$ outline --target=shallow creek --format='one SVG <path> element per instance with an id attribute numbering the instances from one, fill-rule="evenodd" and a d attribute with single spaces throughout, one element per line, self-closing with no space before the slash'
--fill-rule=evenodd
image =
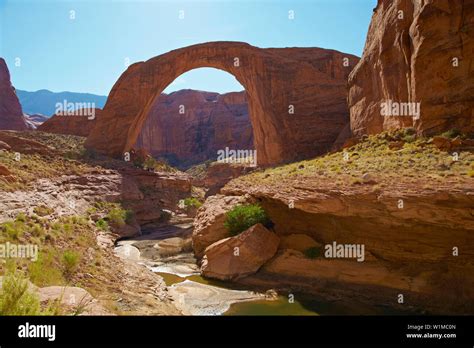
<path id="1" fill-rule="evenodd" d="M 290 302 L 287 296 L 277 295 L 273 292 L 257 292 L 246 289 L 241 285 L 229 282 L 207 279 L 200 276 L 199 269 L 191 249 L 192 220 L 184 217 L 174 217 L 168 225 L 151 228 L 143 231 L 143 235 L 117 242 L 115 249 L 116 254 L 120 257 L 132 260 L 148 268 L 162 277 L 167 287 L 168 292 L 173 299 L 176 306 L 184 315 L 301 315 L 338 314 L 349 313 L 348 309 L 343 308 L 333 303 L 318 302 L 309 297 L 298 296 L 299 301 Z"/>

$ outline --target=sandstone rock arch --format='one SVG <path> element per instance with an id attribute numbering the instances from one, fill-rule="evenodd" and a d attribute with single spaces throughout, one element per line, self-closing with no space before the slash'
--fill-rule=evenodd
<path id="1" fill-rule="evenodd" d="M 233 75 L 245 88 L 249 102 L 249 110 L 254 133 L 254 139 L 259 165 L 271 165 L 312 156 L 329 150 L 342 129 L 349 123 L 349 117 L 346 99 L 346 81 L 351 69 L 358 61 L 357 57 L 332 50 L 317 48 L 258 48 L 245 43 L 235 42 L 210 42 L 178 49 L 130 66 L 114 85 L 100 118 L 86 141 L 86 147 L 114 156 L 122 156 L 124 152 L 131 149 L 155 100 L 168 85 L 182 74 L 193 69 L 205 67 L 220 69 Z M 294 114 L 289 113 L 289 105 L 293 106 Z"/>

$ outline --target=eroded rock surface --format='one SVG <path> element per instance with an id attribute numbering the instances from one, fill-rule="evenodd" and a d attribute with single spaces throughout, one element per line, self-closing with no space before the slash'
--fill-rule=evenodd
<path id="1" fill-rule="evenodd" d="M 212 159 L 216 159 L 218 150 L 222 150 L 228 147 L 232 149 L 244 149 L 249 150 L 253 149 L 253 138 L 252 127 L 250 122 L 245 92 L 234 92 L 221 95 L 217 93 L 191 90 L 181 90 L 168 95 L 162 94 L 157 98 L 145 122 L 134 147 L 143 148 L 156 157 L 165 157 L 171 165 L 177 165 L 186 166 Z"/>
<path id="2" fill-rule="evenodd" d="M 414 126 L 420 132 L 431 134 L 454 128 L 470 133 L 474 128 L 474 81 L 473 76 L 474 56 L 474 3 L 467 1 L 430 0 L 421 2 L 408 0 L 379 0 L 371 21 L 362 58 L 349 76 L 349 103 L 352 131 L 355 135 L 372 134 L 385 130 L 409 126 Z M 400 103 L 420 103 L 420 119 L 408 116 L 381 116 L 381 103 L 389 100 Z"/>
<path id="3" fill-rule="evenodd" d="M 201 271 L 204 276 L 224 280 L 229 280 L 244 277 L 257 272 L 259 268 L 275 255 L 280 241 L 279 237 L 274 233 L 265 228 L 262 224 L 256 224 L 240 234 L 236 236 L 221 240 L 207 247 L 201 265 Z"/>
<path id="4" fill-rule="evenodd" d="M 334 142 L 348 121 L 347 94 L 346 86 L 348 74 L 358 60 L 357 57 L 332 50 L 317 48 L 277 48 L 261 49 L 241 42 L 211 42 L 191 46 L 175 50 L 143 62 L 133 64 L 124 72 L 111 91 L 102 116 L 87 140 L 86 146 L 114 156 L 119 156 L 133 147 L 145 121 L 159 95 L 172 81 L 185 72 L 200 67 L 211 67 L 230 72 L 243 85 L 247 93 L 250 117 L 252 122 L 255 147 L 258 153 L 259 164 L 268 165 L 312 156 L 330 150 Z"/>
<path id="5" fill-rule="evenodd" d="M 11 83 L 9 70 L 4 59 L 0 57 L 0 129 L 13 130 L 27 130 L 27 125 L 23 116 L 23 112 L 14 88 Z"/>
<path id="6" fill-rule="evenodd" d="M 195 253 L 198 258 L 201 258 L 204 254 L 205 249 L 210 245 L 222 239 L 229 237 L 229 232 L 224 226 L 224 222 L 226 218 L 226 213 L 239 204 L 247 203 L 248 197 L 240 196 L 230 196 L 216 195 L 208 198 L 201 208 L 200 208 L 194 221 L 193 240 L 193 248 Z"/>

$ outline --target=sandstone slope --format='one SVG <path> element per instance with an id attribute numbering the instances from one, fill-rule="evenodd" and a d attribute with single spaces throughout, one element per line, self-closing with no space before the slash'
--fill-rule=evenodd
<path id="1" fill-rule="evenodd" d="M 97 118 L 99 118 L 102 110 L 97 108 L 92 110 L 81 109 L 75 111 L 69 115 L 61 115 L 55 114 L 40 125 L 37 130 L 50 133 L 73 135 L 87 137 L 97 122 Z"/>

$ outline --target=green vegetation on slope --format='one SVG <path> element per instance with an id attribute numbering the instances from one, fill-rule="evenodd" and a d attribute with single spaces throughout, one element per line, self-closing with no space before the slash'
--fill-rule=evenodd
<path id="1" fill-rule="evenodd" d="M 256 224 L 261 223 L 266 226 L 270 225 L 270 221 L 263 208 L 256 204 L 249 204 L 247 205 L 238 205 L 226 213 L 226 219 L 224 225 L 229 231 L 230 235 L 234 236 L 239 234 L 252 226 Z"/>
<path id="2" fill-rule="evenodd" d="M 432 187 L 434 182 L 443 182 L 449 180 L 451 185 L 464 182 L 474 176 L 474 154 L 470 151 L 444 151 L 437 148 L 433 143 L 433 138 L 418 137 L 409 129 L 405 129 L 364 137 L 361 142 L 347 149 L 312 159 L 259 171 L 238 178 L 233 181 L 251 186 L 263 184 L 274 185 L 283 184 L 282 180 L 288 179 L 294 182 L 298 179 L 313 178 L 323 183 L 331 182 L 340 186 L 350 186 L 362 184 L 364 174 L 373 175 L 377 184 L 374 188 L 389 187 L 394 183 L 407 183 L 430 180 Z"/>

